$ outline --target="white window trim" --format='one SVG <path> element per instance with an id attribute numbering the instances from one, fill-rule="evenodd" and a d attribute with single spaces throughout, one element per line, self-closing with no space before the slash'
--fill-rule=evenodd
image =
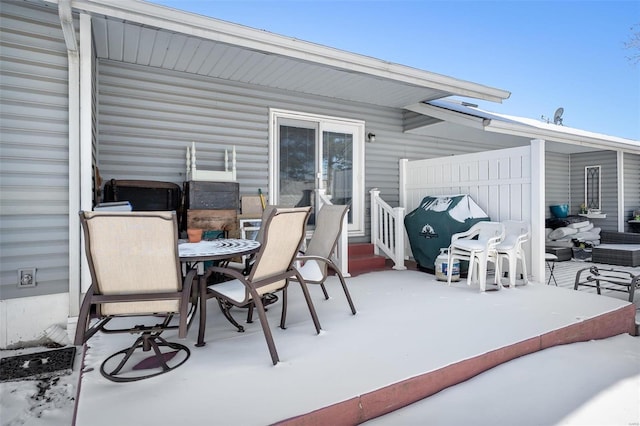
<path id="1" fill-rule="evenodd" d="M 278 204 L 277 198 L 279 191 L 277 173 L 279 169 L 277 166 L 279 157 L 276 127 L 277 120 L 283 118 L 304 121 L 317 121 L 321 132 L 324 124 L 350 125 L 354 128 L 354 141 L 353 161 L 354 167 L 353 180 L 354 184 L 351 210 L 353 223 L 349 224 L 348 236 L 365 236 L 365 196 L 364 185 L 365 159 L 364 154 L 365 122 L 361 120 L 346 119 L 338 117 L 270 108 L 269 113 L 269 204 Z"/>

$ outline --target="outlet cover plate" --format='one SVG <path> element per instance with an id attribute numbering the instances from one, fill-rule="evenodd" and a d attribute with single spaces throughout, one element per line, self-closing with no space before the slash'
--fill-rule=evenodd
<path id="1" fill-rule="evenodd" d="M 18 269 L 17 273 L 18 277 L 18 288 L 28 288 L 36 286 L 36 268 L 24 268 L 22 269 Z"/>

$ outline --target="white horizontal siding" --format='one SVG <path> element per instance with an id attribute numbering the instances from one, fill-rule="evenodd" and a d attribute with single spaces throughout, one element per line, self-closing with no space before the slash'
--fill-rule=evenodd
<path id="1" fill-rule="evenodd" d="M 69 189 L 68 170 L 67 56 L 56 8 L 38 6 L 23 2 L 3 0 L 0 21 L 0 97 L 2 104 L 0 115 L 0 133 L 2 137 L 0 149 L 0 299 L 68 292 L 68 193 Z M 17 269 L 37 267 L 37 287 L 17 289 Z"/>
<path id="2" fill-rule="evenodd" d="M 236 145 L 237 157 L 237 173 L 241 195 L 255 195 L 259 187 L 266 193 L 268 178 L 268 108 L 275 108 L 364 120 L 366 124 L 366 131 L 376 133 L 376 142 L 365 145 L 365 191 L 377 186 L 385 200 L 392 205 L 398 206 L 398 160 L 402 158 L 416 159 L 431 158 L 459 153 L 476 152 L 496 147 L 469 143 L 453 144 L 448 141 L 403 133 L 403 110 L 347 102 L 172 71 L 105 60 L 98 62 L 98 164 L 103 178 L 164 180 L 180 184 L 184 180 L 186 147 L 196 141 L 198 169 L 222 170 L 224 166 L 224 150 Z"/>
<path id="3" fill-rule="evenodd" d="M 350 103 L 280 91 L 145 67 L 133 66 L 100 60 L 99 95 L 99 165 L 103 177 L 160 179 L 180 183 L 183 179 L 183 154 L 190 141 L 198 143 L 198 167 L 216 169 L 223 168 L 223 150 L 235 145 L 238 153 L 238 179 L 241 184 L 241 193 L 254 195 L 259 187 L 265 190 L 268 174 L 267 166 L 268 112 L 269 107 L 366 120 L 368 130 L 377 134 L 376 143 L 366 143 L 366 166 L 365 179 L 367 189 L 378 187 L 387 201 L 394 206 L 398 204 L 398 174 L 397 161 L 401 158 L 419 159 L 459 153 L 476 152 L 485 149 L 471 143 L 454 145 L 436 139 L 402 133 L 403 115 L 401 110 Z M 159 162 L 154 167 L 152 158 Z"/>
<path id="4" fill-rule="evenodd" d="M 570 164 L 570 156 L 567 154 L 563 154 L 552 152 L 546 152 L 545 159 L 545 214 L 547 218 L 551 218 L 552 216 L 548 207 L 554 205 L 570 203 L 571 199 Z"/>
<path id="5" fill-rule="evenodd" d="M 184 181 L 186 148 L 195 140 L 197 148 L 197 165 L 199 169 L 222 170 L 224 166 L 224 151 L 236 146 L 238 165 L 238 179 L 245 185 L 253 186 L 252 195 L 267 181 L 267 159 L 268 107 L 246 103 L 252 100 L 248 95 L 235 94 L 226 82 L 215 82 L 183 73 L 161 71 L 153 68 L 123 65 L 119 63 L 100 61 L 99 66 L 98 91 L 98 164 L 103 178 L 164 180 L 180 184 Z"/>

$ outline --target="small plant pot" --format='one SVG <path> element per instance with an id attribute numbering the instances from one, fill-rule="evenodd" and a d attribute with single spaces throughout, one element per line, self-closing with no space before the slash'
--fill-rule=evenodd
<path id="1" fill-rule="evenodd" d="M 201 241 L 202 239 L 202 233 L 203 233 L 202 229 L 187 229 L 188 239 L 190 243 L 196 243 Z"/>

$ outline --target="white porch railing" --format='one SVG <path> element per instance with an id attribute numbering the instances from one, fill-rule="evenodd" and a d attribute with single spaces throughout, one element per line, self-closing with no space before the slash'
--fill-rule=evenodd
<path id="1" fill-rule="evenodd" d="M 393 269 L 400 270 L 405 270 L 405 238 L 404 221 L 405 209 L 402 207 L 391 208 L 385 201 L 380 198 L 380 192 L 376 187 L 370 191 L 371 199 L 371 241 L 374 246 L 374 250 L 375 254 L 379 254 L 381 249 L 394 263 Z"/>
<path id="2" fill-rule="evenodd" d="M 343 223 L 341 235 L 332 259 L 340 269 L 344 277 L 350 277 L 348 269 L 348 214 L 346 214 L 343 219 Z M 332 205 L 331 200 L 326 195 L 325 189 L 322 188 L 317 190 L 319 202 L 318 212 L 323 205 L 326 204 Z"/>

